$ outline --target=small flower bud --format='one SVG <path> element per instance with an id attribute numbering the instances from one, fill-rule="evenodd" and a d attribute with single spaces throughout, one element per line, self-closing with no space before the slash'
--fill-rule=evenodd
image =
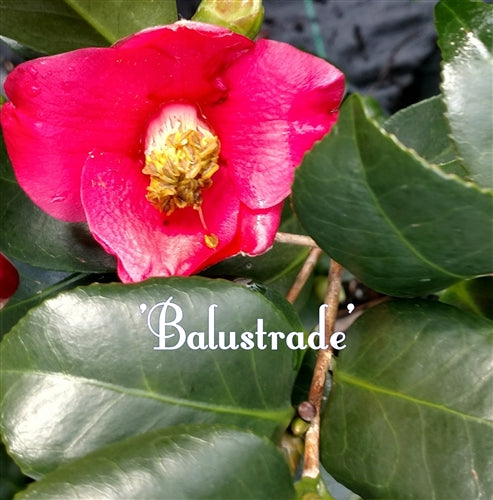
<path id="1" fill-rule="evenodd" d="M 263 21 L 264 11 L 262 0 L 238 0 L 234 1 L 228 0 L 202 0 L 195 14 L 192 19 L 198 21 L 225 27 L 233 31 L 252 39 L 257 35 L 261 27 Z"/>
<path id="2" fill-rule="evenodd" d="M 291 424 L 291 432 L 292 432 L 294 436 L 298 436 L 299 437 L 304 436 L 309 427 L 309 423 L 297 417 L 298 418 L 295 418 Z"/>

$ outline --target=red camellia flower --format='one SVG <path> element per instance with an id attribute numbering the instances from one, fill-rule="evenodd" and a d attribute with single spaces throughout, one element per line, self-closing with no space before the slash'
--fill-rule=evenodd
<path id="1" fill-rule="evenodd" d="M 148 29 L 119 41 L 111 48 L 88 48 L 23 63 L 10 74 L 4 86 L 10 101 L 3 106 L 1 117 L 7 148 L 19 183 L 35 203 L 53 217 L 72 222 L 87 221 L 90 231 L 106 251 L 117 256 L 119 277 L 125 282 L 138 281 L 151 276 L 188 275 L 239 252 L 254 255 L 264 252 L 272 245 L 279 221 L 283 199 L 289 194 L 294 172 L 304 153 L 334 125 L 344 88 L 343 74 L 327 62 L 279 42 L 264 40 L 254 42 L 225 28 L 183 20 L 172 25 Z"/>

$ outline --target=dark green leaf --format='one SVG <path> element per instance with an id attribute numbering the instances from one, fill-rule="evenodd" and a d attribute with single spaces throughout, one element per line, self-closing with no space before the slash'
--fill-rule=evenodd
<path id="1" fill-rule="evenodd" d="M 493 98 L 493 7 L 484 2 L 448 0 L 442 0 L 435 8 L 436 25 L 439 36 L 439 44 L 444 62 L 442 73 L 442 89 L 452 136 L 461 157 L 473 180 L 482 187 L 493 188 Z"/>
<path id="2" fill-rule="evenodd" d="M 160 340 L 153 334 L 147 323 L 158 333 L 160 313 L 169 298 L 183 310 L 183 318 L 180 324 L 186 332 L 204 332 L 207 342 L 209 305 L 216 304 L 214 329 L 217 344 L 219 330 L 225 331 L 228 346 L 231 331 L 239 333 L 257 331 L 257 319 L 263 319 L 265 332 L 302 331 L 302 325 L 265 298 L 262 294 L 226 281 L 201 278 L 152 279 L 135 285 L 94 285 L 63 293 L 32 310 L 5 336 L 0 346 L 1 428 L 10 451 L 26 473 L 34 477 L 45 474 L 61 464 L 108 444 L 136 434 L 181 423 L 205 423 L 218 422 L 236 425 L 274 438 L 289 422 L 293 413 L 290 397 L 295 376 L 296 351 L 292 351 L 281 340 L 278 350 L 271 350 L 268 338 L 266 350 L 193 350 L 186 345 L 178 349 L 156 350 Z M 175 347 L 178 337 L 175 327 L 168 325 L 165 333 L 170 336 L 165 347 Z M 176 316 L 170 306 L 161 319 L 169 322 Z"/>
<path id="3" fill-rule="evenodd" d="M 88 24 L 95 27 L 108 41 L 112 43 L 124 37 L 146 28 L 153 26 L 169 24 L 175 22 L 178 18 L 175 0 L 105 0 L 104 2 L 91 0 L 63 0 Z"/>
<path id="4" fill-rule="evenodd" d="M 322 416 L 322 461 L 327 470 L 338 480 L 364 498 L 421 499 L 488 499 L 493 497 L 492 450 L 491 438 L 493 430 L 493 357 L 493 322 L 438 302 L 414 301 L 399 301 L 378 306 L 364 313 L 347 332 L 347 348 L 340 355 L 334 371 L 334 384 L 326 410 Z"/>
<path id="5" fill-rule="evenodd" d="M 60 273 L 52 272 L 50 277 L 60 276 L 59 280 L 52 284 L 41 285 L 24 280 L 21 272 L 20 276 L 21 280 L 21 285 L 19 289 L 6 306 L 0 310 L 0 338 L 11 329 L 11 328 L 28 310 L 41 302 L 48 297 L 55 294 L 66 286 L 72 283 L 76 283 L 83 277 L 88 276 L 84 274 L 76 274 L 67 276 L 66 273 Z M 32 288 L 34 292 L 29 296 L 22 298 L 29 288 Z"/>
<path id="6" fill-rule="evenodd" d="M 52 271 L 36 268 L 20 262 L 15 261 L 14 263 L 20 275 L 20 282 L 19 287 L 6 306 L 0 310 L 0 338 L 11 329 L 14 324 L 22 317 L 26 314 L 28 310 L 39 304 L 46 299 L 53 296 L 62 291 L 74 288 L 77 286 L 87 285 L 95 281 L 102 282 L 117 281 L 116 275 L 111 275 L 76 273 L 71 274 L 62 272 Z"/>
<path id="7" fill-rule="evenodd" d="M 191 427 L 178 427 L 150 432 L 101 449 L 85 457 L 61 467 L 30 487 L 16 498 L 20 500 L 34 499 L 38 500 L 59 498 L 64 500 L 81 499 L 115 500 L 126 499 L 204 499 L 227 500 L 294 499 L 294 491 L 289 471 L 283 457 L 273 444 L 252 434 L 220 427 L 195 426 Z"/>
<path id="8" fill-rule="evenodd" d="M 19 186 L 16 180 L 6 152 L 3 137 L 0 144 L 0 250 L 8 256 L 30 264 L 34 266 L 60 271 L 79 272 L 98 272 L 113 271 L 115 267 L 115 259 L 104 251 L 91 235 L 85 223 L 72 224 L 56 220 L 45 213 L 32 203 Z"/>
<path id="9" fill-rule="evenodd" d="M 101 1 L 85 0 L 0 0 L 0 34 L 13 39 L 26 46 L 49 54 L 63 52 L 83 47 L 108 45 L 123 37 L 150 26 L 172 23 L 177 20 L 176 4 L 174 0 L 107 0 Z"/>
<path id="10" fill-rule="evenodd" d="M 204 273 L 208 276 L 216 276 L 239 277 L 249 278 L 253 280 L 261 282 L 277 290 L 281 293 L 287 293 L 308 254 L 309 248 L 282 243 L 275 243 L 272 249 L 266 253 L 256 257 L 252 257 L 240 255 L 233 257 L 222 262 L 209 269 Z"/>
<path id="11" fill-rule="evenodd" d="M 109 45 L 109 41 L 93 26 L 89 24 L 82 18 L 62 0 L 0 0 L 0 34 L 15 40 L 22 44 L 38 51 L 50 54 L 62 52 L 88 46 L 102 46 Z"/>
<path id="12" fill-rule="evenodd" d="M 493 319 L 493 276 L 486 276 L 472 280 L 462 281 L 450 287 L 440 295 L 440 301 L 454 306 L 467 311 Z"/>
<path id="13" fill-rule="evenodd" d="M 370 118 L 376 121 L 377 123 L 382 124 L 387 120 L 387 116 L 382 109 L 379 104 L 377 100 L 371 96 L 365 95 L 361 95 L 360 97 L 362 105 L 363 105 L 365 110 L 365 114 Z"/>
<path id="14" fill-rule="evenodd" d="M 7 454 L 3 443 L 0 443 L 0 499 L 5 500 L 10 500 L 16 492 L 24 488 L 29 479 L 23 475 L 19 468 Z"/>
<path id="15" fill-rule="evenodd" d="M 293 405 L 297 406 L 302 402 L 307 400 L 316 362 L 317 355 L 317 351 L 310 349 L 305 352 L 293 387 L 292 400 Z"/>
<path id="16" fill-rule="evenodd" d="M 413 149 L 423 158 L 431 163 L 439 165 L 444 172 L 458 175 L 466 180 L 469 180 L 468 173 L 463 166 L 456 158 L 456 152 L 449 135 L 448 124 L 444 116 L 445 108 L 440 96 L 436 96 L 408 107 L 398 112 L 388 119 L 383 125 L 387 132 L 394 134 L 402 144 Z"/>
<path id="17" fill-rule="evenodd" d="M 465 182 L 456 176 L 444 174 L 440 169 L 429 164 L 413 151 L 406 148 L 366 115 L 359 96 L 353 95 L 344 104 L 337 124 L 331 132 L 306 155 L 303 163 L 296 173 L 293 189 L 294 207 L 304 227 L 324 250 L 368 286 L 380 292 L 400 296 L 416 296 L 440 290 L 459 280 L 492 272 L 493 232 L 491 217 L 493 210 L 493 196 L 491 191 L 481 190 L 473 184 Z"/>

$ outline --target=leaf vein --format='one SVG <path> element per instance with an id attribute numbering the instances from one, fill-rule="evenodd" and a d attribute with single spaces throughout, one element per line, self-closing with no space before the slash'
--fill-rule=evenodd
<path id="1" fill-rule="evenodd" d="M 349 384 L 375 393 L 379 393 L 384 395 L 398 398 L 420 406 L 424 406 L 452 414 L 463 419 L 473 421 L 493 427 L 493 421 L 484 418 L 466 414 L 458 410 L 453 409 L 440 404 L 425 400 L 373 384 L 364 380 L 357 378 L 343 372 L 339 372 L 337 376 L 337 381 Z"/>
<path id="2" fill-rule="evenodd" d="M 73 375 L 40 371 L 28 371 L 28 376 L 34 375 L 43 376 L 52 376 L 77 381 L 75 382 L 85 384 L 134 397 L 139 397 L 154 400 L 164 404 L 186 407 L 198 410 L 226 414 L 230 414 L 280 422 L 292 416 L 292 409 L 290 405 L 283 409 L 277 409 L 267 410 L 252 408 L 226 406 L 213 404 L 200 401 L 191 401 L 178 397 L 160 394 L 151 391 L 147 391 L 140 389 L 124 387 L 108 382 L 100 381 Z M 26 376 L 26 372 L 21 370 L 9 369 L 2 370 L 3 375 L 9 374 Z"/>

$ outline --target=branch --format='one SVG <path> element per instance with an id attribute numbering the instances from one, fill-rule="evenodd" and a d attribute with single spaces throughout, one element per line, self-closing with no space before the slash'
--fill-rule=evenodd
<path id="1" fill-rule="evenodd" d="M 318 247 L 313 247 L 310 252 L 295 280 L 291 288 L 286 295 L 286 299 L 292 304 L 295 302 L 298 296 L 309 277 L 319 258 L 322 252 L 322 250 Z"/>
<path id="2" fill-rule="evenodd" d="M 346 331 L 359 316 L 367 309 L 375 306 L 381 303 L 384 303 L 392 298 L 389 296 L 383 296 L 372 300 L 359 305 L 350 313 L 342 311 L 342 314 L 339 314 L 336 323 L 335 327 L 335 331 Z"/>
<path id="3" fill-rule="evenodd" d="M 301 235 L 289 233 L 277 232 L 275 237 L 275 241 L 281 243 L 285 243 L 303 246 L 313 247 L 317 247 L 316 243 L 313 239 L 308 236 Z"/>
<path id="4" fill-rule="evenodd" d="M 304 463 L 302 477 L 308 477 L 316 479 L 320 474 L 320 461 L 319 457 L 320 443 L 320 415 L 327 374 L 331 364 L 333 351 L 330 342 L 330 337 L 333 333 L 338 311 L 339 297 L 343 267 L 332 259 L 331 261 L 328 288 L 325 300 L 327 305 L 325 321 L 325 344 L 329 348 L 319 350 L 309 393 L 308 402 L 315 408 L 315 415 L 312 420 L 305 436 L 305 442 Z"/>

